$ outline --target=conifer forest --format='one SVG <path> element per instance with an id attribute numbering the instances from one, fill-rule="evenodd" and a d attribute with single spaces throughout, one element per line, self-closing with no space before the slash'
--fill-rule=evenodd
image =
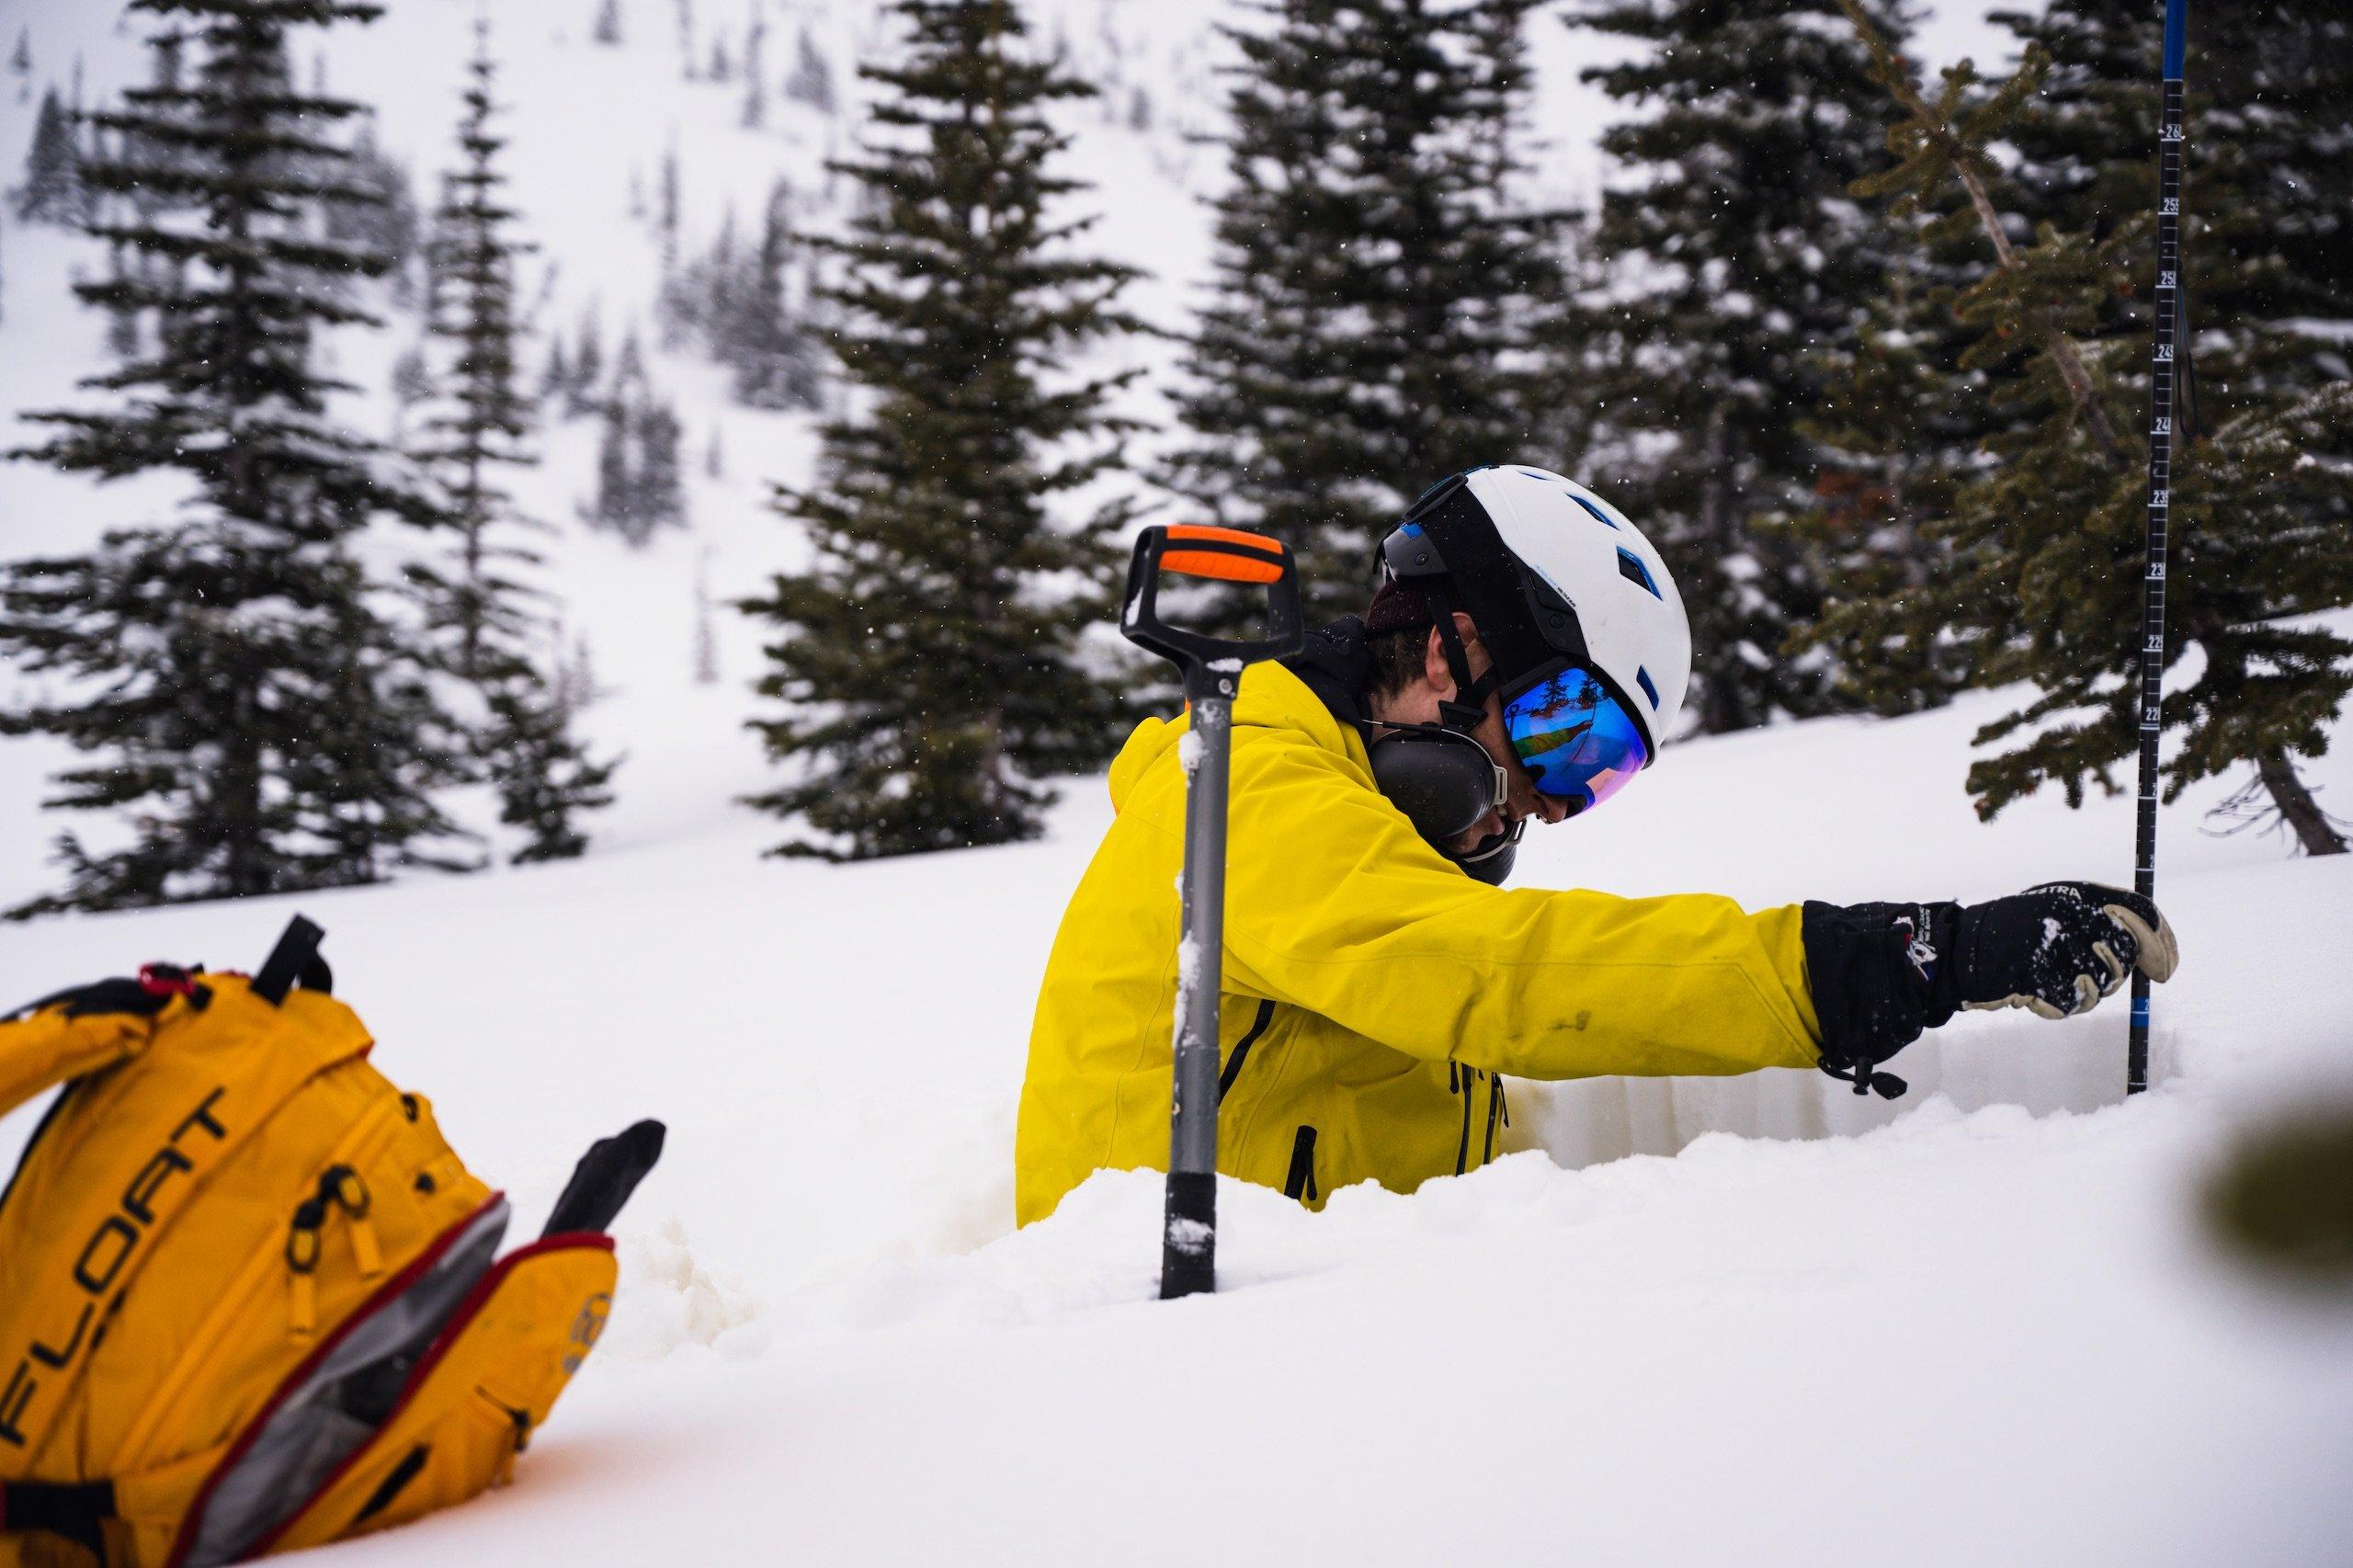
<path id="1" fill-rule="evenodd" d="M 18 914 L 285 892 L 582 851 L 627 767 L 577 732 L 597 637 L 541 570 L 551 540 L 587 529 L 651 556 L 697 554 L 696 473 L 759 487 L 791 562 L 692 611 L 746 624 L 759 647 L 730 677 L 773 772 L 750 796 L 788 852 L 850 859 L 1030 838 L 1063 778 L 1104 765 L 1157 678 L 1103 635 L 1134 526 L 1188 519 L 1270 531 L 1300 554 L 1312 620 L 1362 609 L 1373 543 L 1419 490 L 1458 469 L 1522 460 L 1580 476 L 1640 521 L 1675 571 L 1694 631 L 1691 733 L 1827 715 L 1915 713 L 1978 687 L 2014 694 L 1954 784 L 1987 816 L 2029 795 L 2123 790 L 2137 744 L 2138 572 L 2160 29 L 2137 0 L 1961 18 L 1982 58 L 1923 62 L 1916 8 L 1862 1 L 1279 0 L 1130 40 L 1108 2 L 1092 40 L 1008 0 L 880 6 L 855 17 L 722 17 L 644 0 L 475 29 L 434 141 L 393 147 L 335 48 L 363 49 L 380 6 L 171 3 L 127 6 L 115 31 L 142 71 L 104 87 L 24 28 L 10 68 L 29 134 L 6 199 L 13 249 L 67 247 L 70 299 L 19 264 L 0 310 L 77 318 L 102 344 L 76 385 L 18 410 L 13 460 L 118 484 L 85 538 L 19 525 L 0 584 L 0 647 L 17 681 L 0 726 L 64 743 L 42 807 L 53 875 Z M 2315 855 L 2341 852 L 2345 830 L 2306 778 L 2353 681 L 2353 645 L 2317 615 L 2353 597 L 2353 468 L 2347 465 L 2345 23 L 2326 6 L 2284 5 L 2219 29 L 2200 49 L 2185 258 L 2196 307 L 2183 359 L 2163 788 L 2230 780 L 2229 816 Z M 669 138 L 573 175 L 617 214 L 595 243 L 637 250 L 633 298 L 570 283 L 588 260 L 548 241 L 515 185 L 504 60 L 551 47 L 618 50 L 733 107 L 729 155 Z M 1097 236 L 1124 192 L 1086 176 L 1073 146 L 1117 133 L 1186 165 L 1208 254 L 1178 291 Z M 1585 139 L 1567 148 L 1549 100 L 1571 95 Z M 563 483 L 517 486 L 554 444 Z"/>

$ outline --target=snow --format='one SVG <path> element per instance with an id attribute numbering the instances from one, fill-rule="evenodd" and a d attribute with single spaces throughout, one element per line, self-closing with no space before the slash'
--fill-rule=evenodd
<path id="1" fill-rule="evenodd" d="M 845 868 L 761 858 L 785 830 L 737 803 L 775 779 L 749 732 L 758 631 L 721 615 L 718 685 L 693 682 L 695 577 L 722 603 L 803 559 L 803 541 L 763 508 L 768 480 L 805 481 L 816 445 L 809 420 L 732 408 L 713 368 L 650 349 L 696 450 L 720 427 L 728 472 L 691 476 L 694 528 L 640 553 L 569 521 L 592 468 L 593 424 L 559 424 L 518 489 L 558 528 L 547 577 L 613 692 L 587 713 L 596 739 L 630 758 L 585 860 L 281 900 L 0 926 L 0 1005 L 158 958 L 252 966 L 296 907 L 324 924 L 340 986 L 378 1035 L 380 1066 L 424 1094 L 472 1167 L 513 1193 L 527 1234 L 589 1140 L 652 1114 L 671 1126 L 666 1156 L 619 1223 L 622 1280 L 608 1337 L 502 1493 L 408 1528 L 329 1551 L 328 1562 L 985 1563 L 1612 1562 L 1687 1564 L 2335 1564 L 2353 1561 L 2353 1323 L 2341 1301 L 2280 1293 L 2214 1253 L 2197 1222 L 2201 1183 L 2245 1124 L 2350 1092 L 2352 864 L 2292 859 L 2279 839 L 2200 831 L 2235 778 L 2203 784 L 2162 812 L 2160 893 L 2184 960 L 2155 997 L 2153 1092 L 2122 1101 L 2123 1006 L 2065 1021 L 1971 1013 L 1892 1062 L 1914 1090 L 1888 1103 L 1813 1074 L 1512 1087 L 1514 1154 L 1411 1197 L 1352 1188 L 1313 1216 L 1266 1189 L 1221 1188 L 1217 1297 L 1154 1301 L 1163 1189 L 1153 1175 L 1100 1175 L 1041 1225 L 1012 1230 L 1011 1144 L 1034 988 L 1064 901 L 1110 817 L 1102 780 L 1074 780 L 1039 843 Z M 1517 881 L 1626 892 L 1722 892 L 1746 902 L 1985 899 L 2062 876 L 2131 883 L 2131 801 L 2034 799 L 1981 824 L 1961 789 L 1972 733 L 2008 700 L 1987 693 L 1922 719 L 1825 721 L 1677 745 L 1604 812 L 1529 836 Z M 608 351 L 652 299 L 653 241 L 625 215 L 628 174 L 682 146 L 690 255 L 781 171 L 821 201 L 827 123 L 779 99 L 761 136 L 736 127 L 737 89 L 676 83 L 669 6 L 627 0 L 631 50 L 588 48 L 589 0 L 498 6 L 519 200 L 557 273 L 549 324 L 600 301 Z M 1154 268 L 1137 307 L 1176 325 L 1205 271 L 1214 156 L 1184 140 L 1209 115 L 1219 7 L 1049 0 L 1040 29 L 1151 92 L 1155 127 L 1086 122 L 1073 158 L 1102 189 L 1104 248 Z M 332 53 L 329 79 L 381 103 L 383 142 L 424 174 L 443 161 L 472 3 L 411 0 Z M 63 301 L 88 250 L 7 222 L 0 415 L 56 404 L 102 360 L 100 322 Z M 0 464 L 0 550 L 61 549 L 170 507 L 169 483 L 88 483 Z M 0 903 L 48 887 L 46 776 L 71 759 L 45 742 L 0 741 Z M 94 96 L 140 68 L 110 6 L 0 3 L 0 43 L 27 21 L 41 74 L 85 50 Z M 1590 45 L 1541 16 L 1533 26 L 1556 184 L 1590 187 L 1598 103 L 1567 74 Z M 768 59 L 779 74 L 803 18 L 844 63 L 873 26 L 868 6 L 805 0 L 771 9 Z M 343 373 L 375 386 L 415 325 L 337 339 Z M 1142 342 L 1136 411 L 1161 419 L 1169 347 Z M 2346 726 L 2312 775 L 2327 802 L 2353 796 Z M 0 100 L 9 178 L 31 108 Z M 39 1106 L 0 1119 L 0 1157 L 13 1157 Z M 362 428 L 389 427 L 388 401 L 352 406 Z M 1939 40 L 1980 26 L 1948 5 Z M 0 670 L 0 701 L 33 684 Z"/>

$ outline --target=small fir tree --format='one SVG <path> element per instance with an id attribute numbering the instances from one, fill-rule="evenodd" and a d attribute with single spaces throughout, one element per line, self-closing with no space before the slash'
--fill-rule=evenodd
<path id="1" fill-rule="evenodd" d="M 598 392 L 605 372 L 599 313 L 593 301 L 582 316 L 577 331 L 576 347 L 571 360 L 571 381 L 566 390 L 564 409 L 568 417 L 576 417 L 604 409 Z"/>
<path id="2" fill-rule="evenodd" d="M 836 111 L 832 66 L 805 24 L 797 34 L 794 63 L 782 87 L 786 98 L 807 106 L 829 117 Z"/>
<path id="3" fill-rule="evenodd" d="M 138 87 L 94 121 L 127 149 L 166 135 L 184 154 L 165 167 L 122 159 L 87 163 L 84 177 L 108 196 L 153 187 L 190 206 L 196 220 L 165 228 L 138 216 L 85 225 L 94 238 L 167 267 L 127 268 L 76 290 L 98 309 L 151 311 L 160 323 L 156 351 L 87 383 L 116 395 L 114 406 L 35 415 L 56 434 L 20 456 L 108 479 L 159 469 L 185 475 L 195 494 L 172 522 L 119 528 L 86 554 L 24 559 L 0 571 L 0 645 L 33 674 L 60 677 L 51 696 L 0 716 L 0 733 L 56 735 L 94 760 L 60 776 L 53 808 L 117 813 L 127 832 L 119 847 L 88 849 L 70 832 L 58 840 L 65 887 L 17 911 L 112 908 L 363 882 L 428 856 L 428 845 L 452 831 L 427 791 L 454 775 L 453 737 L 404 630 L 389 619 L 351 545 L 381 516 L 428 523 L 436 514 L 361 438 L 328 421 L 313 343 L 321 327 L 367 320 L 343 299 L 346 279 L 381 271 L 382 258 L 319 239 L 319 203 L 368 199 L 341 178 L 342 154 L 321 132 L 355 114 L 355 104 L 301 92 L 288 68 L 290 30 L 372 19 L 376 7 L 331 0 L 131 0 L 188 36 L 202 56 L 178 88 Z"/>
<path id="4" fill-rule="evenodd" d="M 1022 15 L 1008 0 L 898 0 L 892 11 L 911 40 L 903 63 L 861 73 L 885 95 L 873 112 L 881 137 L 842 169 L 865 193 L 835 250 L 845 264 L 828 293 L 844 315 L 836 340 L 846 373 L 872 395 L 866 413 L 827 426 L 820 486 L 779 494 L 779 511 L 806 528 L 815 561 L 743 607 L 775 630 L 760 693 L 791 708 L 754 724 L 791 778 L 754 803 L 806 825 L 779 853 L 852 859 L 1033 837 L 1049 795 L 1040 778 L 1097 764 L 1109 752 L 1125 706 L 1079 648 L 1083 633 L 1109 611 L 1130 506 L 1112 503 L 1074 527 L 1057 526 L 1047 504 L 1111 472 L 1125 426 L 1102 405 L 1125 377 L 1074 381 L 1059 372 L 1081 350 L 1136 325 L 1112 303 L 1132 271 L 1075 253 L 1086 223 L 1059 220 L 1052 209 L 1077 187 L 1052 167 L 1067 142 L 1046 118 L 1051 104 L 1090 96 L 1087 85 L 1025 54 Z"/>
<path id="5" fill-rule="evenodd" d="M 592 40 L 597 45 L 618 48 L 623 41 L 622 16 L 620 0 L 599 0 L 592 28 Z"/>
<path id="6" fill-rule="evenodd" d="M 765 409 L 815 409 L 822 396 L 818 345 L 789 301 L 787 278 L 797 251 L 790 226 L 790 189 L 780 181 L 769 193 L 757 249 L 747 259 L 747 273 L 733 292 L 734 324 L 726 336 L 726 360 L 733 369 L 733 393 L 745 406 Z"/>
<path id="7" fill-rule="evenodd" d="M 335 242 L 375 252 L 385 259 L 395 299 L 404 302 L 413 297 L 411 264 L 420 250 L 424 227 L 407 169 L 378 148 L 371 121 L 364 121 L 347 166 L 346 179 L 369 195 L 368 201 L 333 204 L 326 211 L 326 233 Z"/>
<path id="8" fill-rule="evenodd" d="M 767 27 L 756 6 L 746 35 L 744 73 L 745 93 L 739 124 L 745 130 L 760 130 L 766 123 L 768 89 L 764 61 Z"/>
<path id="9" fill-rule="evenodd" d="M 1453 470 L 1525 457 L 1534 385 L 1529 376 L 1534 305 L 1558 290 L 1553 242 L 1562 219 L 1515 202 L 1520 157 L 1514 126 L 1528 90 L 1522 26 L 1530 0 L 1269 0 L 1267 27 L 1230 34 L 1245 61 L 1231 99 L 1230 187 L 1216 204 L 1216 293 L 1190 345 L 1179 412 L 1189 436 L 1165 481 L 1218 522 L 1271 531 L 1295 551 L 1311 616 L 1361 608 L 1370 549 L 1416 492 Z"/>
<path id="10" fill-rule="evenodd" d="M 542 526 L 522 515 L 496 475 L 536 461 L 528 442 L 535 409 L 520 384 L 517 265 L 529 247 L 512 234 L 518 215 L 508 203 L 499 161 L 506 141 L 494 129 L 495 77 L 486 23 L 480 23 L 458 135 L 459 166 L 446 176 L 438 219 L 440 266 L 449 282 L 446 308 L 429 325 L 433 337 L 449 347 L 445 401 L 426 422 L 424 457 L 443 483 L 455 558 L 413 571 L 441 664 L 470 687 L 482 715 L 476 726 L 476 760 L 501 801 L 501 821 L 528 833 L 517 863 L 576 856 L 587 846 L 575 818 L 610 803 L 608 786 L 615 764 L 593 762 L 573 733 L 568 715 L 529 653 L 538 625 L 525 575 L 540 557 L 515 536 Z"/>
<path id="11" fill-rule="evenodd" d="M 88 215 L 90 204 L 82 172 L 83 155 L 73 118 L 52 87 L 45 91 L 37 115 L 35 131 L 28 154 L 23 180 L 12 192 L 16 213 L 19 221 L 71 226 L 80 224 Z"/>

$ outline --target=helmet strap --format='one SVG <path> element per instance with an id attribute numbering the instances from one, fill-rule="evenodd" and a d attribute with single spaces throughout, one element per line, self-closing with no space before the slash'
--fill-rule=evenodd
<path id="1" fill-rule="evenodd" d="M 1452 603 L 1438 579 L 1419 585 L 1434 614 L 1434 620 L 1456 689 L 1453 699 L 1441 700 L 1438 706 L 1444 726 L 1467 734 L 1476 729 L 1485 717 L 1485 702 L 1499 682 L 1498 672 L 1492 666 L 1486 676 L 1473 679 L 1467 650 L 1454 624 Z"/>

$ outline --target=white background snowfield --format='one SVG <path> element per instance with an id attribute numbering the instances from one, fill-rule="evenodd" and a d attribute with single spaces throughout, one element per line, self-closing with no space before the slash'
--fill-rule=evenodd
<path id="1" fill-rule="evenodd" d="M 426 1094 L 473 1167 L 513 1192 L 528 1235 L 587 1141 L 650 1113 L 669 1122 L 670 1151 L 620 1223 L 623 1276 L 608 1336 L 504 1492 L 405 1529 L 332 1550 L 339 1562 L 1181 1563 L 2342 1564 L 2353 1561 L 2353 1312 L 2257 1282 L 2212 1252 L 2196 1218 L 2200 1186 L 2240 1127 L 2284 1107 L 2353 1093 L 2353 860 L 2293 861 L 2279 839 L 2201 833 L 2226 781 L 2165 812 L 2163 900 L 2183 944 L 2182 974 L 2157 994 L 2154 1091 L 2123 1104 L 2124 1006 L 2063 1024 L 1972 1015 L 1896 1061 L 1914 1092 L 1890 1106 L 1796 1071 L 1721 1081 L 1514 1086 L 1516 1155 L 1409 1198 L 1352 1188 L 1312 1216 L 1267 1190 L 1223 1189 L 1220 1296 L 1154 1301 L 1160 1182 L 1149 1174 L 1097 1176 L 1046 1223 L 1012 1233 L 1011 1139 L 1033 993 L 1062 904 L 1109 815 L 1100 780 L 1075 780 L 1040 844 L 840 869 L 759 858 L 781 830 L 734 803 L 770 778 L 749 733 L 757 635 L 722 616 L 718 684 L 693 682 L 695 575 L 724 599 L 798 558 L 795 532 L 760 508 L 767 481 L 808 476 L 811 423 L 733 408 L 717 369 L 655 352 L 654 380 L 679 400 L 692 453 L 721 430 L 724 477 L 693 476 L 693 528 L 637 554 L 570 521 L 591 483 L 594 421 L 551 424 L 523 492 L 558 528 L 548 575 L 610 690 L 585 723 L 629 760 L 585 861 L 324 895 L 0 927 L 0 1006 L 158 958 L 250 968 L 296 906 L 325 925 L 340 988 L 373 1027 L 384 1072 Z M 2005 709 L 1997 693 L 1904 722 L 1825 721 L 1683 744 L 1593 820 L 1530 835 L 1521 884 L 1726 892 L 1747 902 L 1994 896 L 2055 875 L 2131 880 L 2129 802 L 2033 801 L 1981 825 L 1961 790 L 1972 730 Z M 601 308 L 608 350 L 650 314 L 656 252 L 626 192 L 680 148 L 689 255 L 785 172 L 829 221 L 820 160 L 851 124 L 779 101 L 762 132 L 738 129 L 738 90 L 680 82 L 670 4 L 626 0 L 627 47 L 590 47 L 591 0 L 493 6 L 527 226 L 558 268 L 543 323 Z M 1216 5 L 1062 0 L 1034 7 L 1089 74 L 1151 95 L 1149 129 L 1078 108 L 1075 171 L 1105 186 L 1101 246 L 1155 272 L 1135 302 L 1174 327 L 1205 274 L 1215 152 L 1183 138 L 1215 122 Z M 444 161 L 473 4 L 403 0 L 326 51 L 329 85 L 379 104 L 384 144 L 425 176 Z M 88 248 L 8 220 L 1 235 L 0 439 L 103 363 L 102 324 L 63 293 Z M 170 504 L 167 484 L 97 485 L 0 464 L 0 551 L 59 549 Z M 0 0 L 0 34 L 29 24 L 39 74 L 62 82 L 78 50 L 94 98 L 144 69 L 110 2 Z M 69 759 L 51 745 L 0 742 L 0 901 L 50 886 L 42 777 Z M 1554 188 L 1589 189 L 1597 102 L 1571 77 L 1592 46 L 1541 16 L 1533 25 Z M 869 4 L 770 1 L 769 62 L 779 70 L 803 21 L 842 68 L 876 37 Z M 335 343 L 344 373 L 376 388 L 415 322 Z M 1977 8 L 1948 4 L 1928 41 L 1945 56 L 1987 47 Z M 14 178 L 35 105 L 0 100 L 0 155 Z M 2342 812 L 2353 789 L 2340 748 L 2307 776 Z M 704 0 L 700 27 L 741 28 L 745 6 Z M 381 434 L 390 404 L 370 396 L 346 413 Z M 31 1111 L 0 1121 L 0 1156 L 14 1157 Z"/>

